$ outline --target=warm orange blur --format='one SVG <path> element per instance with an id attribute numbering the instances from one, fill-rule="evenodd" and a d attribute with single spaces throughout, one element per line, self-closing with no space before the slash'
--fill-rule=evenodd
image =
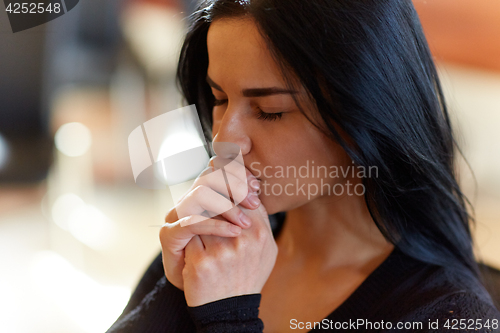
<path id="1" fill-rule="evenodd" d="M 414 4 L 417 10 L 432 51 L 438 61 L 454 63 L 489 70 L 500 71 L 500 1 L 486 0 L 414 0 Z"/>

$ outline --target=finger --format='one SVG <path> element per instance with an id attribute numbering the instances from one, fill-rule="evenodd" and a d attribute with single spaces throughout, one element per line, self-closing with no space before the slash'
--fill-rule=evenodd
<path id="1" fill-rule="evenodd" d="M 207 219 L 205 216 L 193 215 L 181 219 L 173 223 L 165 223 L 160 230 L 160 240 L 163 249 L 167 249 L 172 253 L 177 253 L 183 251 L 189 241 L 196 235 L 208 235 L 224 237 L 237 237 L 241 232 L 241 228 L 229 222 L 216 219 Z"/>
<path id="2" fill-rule="evenodd" d="M 209 187 L 208 186 L 200 185 L 191 192 L 186 195 L 183 200 L 179 202 L 173 210 L 172 209 L 164 220 L 171 223 L 183 217 L 194 215 L 200 215 L 206 218 L 214 217 L 220 215 L 230 222 L 243 228 L 248 228 L 251 224 L 251 220 L 244 215 L 238 207 L 233 205 L 229 200 Z"/>
<path id="3" fill-rule="evenodd" d="M 228 246 L 228 242 L 235 239 L 235 237 L 230 237 L 232 238 L 227 237 L 211 236 L 203 235 L 198 236 L 201 240 L 203 244 L 205 251 L 210 252 L 217 252 L 217 251 L 222 249 L 222 247 L 226 247 Z"/>
<path id="4" fill-rule="evenodd" d="M 252 192 L 254 191 L 249 191 L 247 196 L 244 200 L 239 203 L 240 206 L 250 209 L 254 209 L 258 208 L 261 204 L 261 202 L 257 194 L 258 193 Z"/>
<path id="5" fill-rule="evenodd" d="M 251 209 L 256 209 L 261 203 L 257 193 L 260 188 L 260 184 L 256 177 L 246 168 L 242 169 L 240 168 L 240 164 L 235 162 L 231 162 L 224 167 L 228 180 L 228 184 L 231 190 L 231 193 L 235 204 Z M 238 181 L 243 177 L 245 177 L 243 182 Z M 246 195 L 242 196 L 244 192 Z"/>
<path id="6" fill-rule="evenodd" d="M 246 168 L 245 169 L 246 181 L 249 191 L 246 198 L 239 203 L 241 205 L 246 208 L 253 209 L 257 208 L 260 204 L 260 200 L 257 193 L 259 193 L 260 187 L 260 183 L 254 175 Z"/>
<path id="7" fill-rule="evenodd" d="M 231 174 L 241 181 L 246 183 L 249 172 L 247 172 L 244 163 L 241 153 L 237 157 L 232 159 L 223 157 L 217 156 L 212 157 L 208 164 L 214 169 L 212 170 L 224 169 L 225 172 Z"/>
<path id="8" fill-rule="evenodd" d="M 168 212 L 164 220 L 165 220 L 165 223 L 173 223 L 179 219 L 177 212 L 177 211 L 174 206 L 169 212 Z"/>
<path id="9" fill-rule="evenodd" d="M 221 220 L 207 219 L 202 216 L 190 216 L 172 223 L 167 223 L 161 228 L 159 237 L 162 248 L 162 258 L 166 275 L 168 280 L 179 288 L 183 290 L 183 282 L 181 277 L 184 266 L 185 248 L 193 238 L 199 235 L 206 235 L 222 237 L 236 237 L 241 233 L 241 229 L 229 222 Z M 187 227 L 182 227 L 180 223 L 187 224 Z M 196 222 L 201 220 L 198 224 Z"/>
<path id="10" fill-rule="evenodd" d="M 246 175 L 248 184 L 251 189 L 255 192 L 257 192 L 260 188 L 260 182 L 255 175 L 253 175 L 246 167 Z"/>
<path id="11" fill-rule="evenodd" d="M 231 209 L 221 214 L 220 215 L 220 216 L 228 221 L 232 222 L 233 221 L 239 221 L 236 224 L 241 227 L 245 229 L 251 226 L 252 222 L 250 218 L 246 215 L 243 212 L 240 207 L 236 206 Z"/>
<path id="12" fill-rule="evenodd" d="M 205 211 L 212 217 L 223 213 L 233 208 L 235 206 L 228 199 L 212 189 L 208 186 L 200 185 L 187 194 L 183 200 L 176 205 L 177 214 L 179 218 L 181 218 L 192 215 L 200 215 Z"/>
<path id="13" fill-rule="evenodd" d="M 202 174 L 195 182 L 196 185 L 203 185 L 211 188 L 225 197 L 229 199 L 230 195 L 236 205 L 242 201 L 247 197 L 249 190 L 246 180 L 242 181 L 236 177 L 232 174 L 227 172 L 224 174 L 222 170 L 215 170 L 217 171 Z M 230 193 L 228 187 L 229 185 Z"/>
<path id="14" fill-rule="evenodd" d="M 199 253 L 204 251 L 205 249 L 204 243 L 202 242 L 201 237 L 202 236 L 194 236 L 189 242 L 185 248 L 185 257 L 188 261 L 190 257 L 198 255 Z"/>
<path id="15" fill-rule="evenodd" d="M 240 164 L 240 160 L 243 161 L 242 157 L 238 159 L 238 163 L 230 163 L 235 161 L 227 158 L 222 158 L 218 156 L 214 156 L 210 160 L 207 167 L 200 173 L 193 183 L 192 187 L 177 201 L 179 202 L 194 188 L 199 185 L 206 185 L 210 182 L 211 187 L 229 199 L 228 185 L 224 178 L 230 172 L 232 176 L 228 181 L 232 188 L 231 189 L 234 193 L 235 199 L 233 197 L 233 201 L 237 201 L 237 204 L 244 199 L 247 194 L 246 186 L 247 180 L 244 175 L 242 169 L 244 169 L 244 165 Z M 245 182 L 245 186 L 241 185 Z M 224 171 L 219 171 L 221 169 Z"/>
<path id="16" fill-rule="evenodd" d="M 198 179 L 213 172 L 213 169 L 210 165 L 202 171 L 195 180 L 191 186 L 180 198 L 177 202 L 181 202 L 185 197 L 188 193 L 198 186 L 198 184 L 196 183 Z M 170 221 L 165 220 L 167 221 L 165 222 L 172 222 L 177 220 L 178 218 L 175 219 Z"/>
<path id="17" fill-rule="evenodd" d="M 207 235 L 225 237 L 235 237 L 241 233 L 241 228 L 227 221 L 218 219 L 208 219 L 202 216 L 193 215 L 179 220 L 179 226 L 181 230 L 175 230 L 179 233 L 177 237 L 183 238 L 184 237 L 192 237 L 192 235 Z"/>
<path id="18" fill-rule="evenodd" d="M 210 159 L 209 164 L 213 170 L 223 168 L 226 174 L 232 174 L 235 178 L 229 179 L 229 184 L 232 190 L 234 185 L 231 183 L 231 179 L 237 179 L 244 183 L 246 183 L 250 191 L 257 192 L 260 188 L 260 183 L 256 177 L 244 166 L 244 162 L 242 156 L 238 155 L 238 157 L 234 159 L 223 158 L 219 156 L 215 156 Z M 243 197 L 239 198 L 235 198 L 239 201 L 243 201 Z M 238 183 L 234 188 L 239 185 Z"/>
<path id="19" fill-rule="evenodd" d="M 242 213 L 239 207 L 235 206 L 226 198 L 212 189 L 206 186 L 200 185 L 185 197 L 183 201 L 178 204 L 175 208 L 178 218 L 183 219 L 181 218 L 194 215 L 198 215 L 206 219 L 220 215 L 224 217 L 228 221 L 243 228 L 248 228 L 251 224 L 251 220 Z M 198 220 L 195 222 L 199 222 L 202 220 Z"/>
<path id="20" fill-rule="evenodd" d="M 246 215 L 252 220 L 252 225 L 250 229 L 249 227 L 249 231 L 254 230 L 260 228 L 264 225 L 267 230 L 271 233 L 272 233 L 272 229 L 270 224 L 269 217 L 267 211 L 264 206 L 265 205 L 260 205 L 258 209 L 252 210 L 241 208 L 242 212 Z"/>

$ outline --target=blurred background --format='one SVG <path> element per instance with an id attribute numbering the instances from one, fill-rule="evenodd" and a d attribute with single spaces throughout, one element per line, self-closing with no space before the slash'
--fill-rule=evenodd
<path id="1" fill-rule="evenodd" d="M 143 122 L 180 106 L 181 99 L 174 83 L 176 63 L 186 24 L 186 17 L 193 9 L 195 0 L 86 0 L 62 17 L 41 26 L 13 34 L 4 9 L 0 10 L 0 331 L 8 333 L 75 333 L 104 332 L 120 314 L 137 282 L 150 262 L 160 251 L 158 232 L 165 214 L 173 203 L 167 192 L 142 189 L 135 185 L 128 154 L 128 135 Z M 477 225 L 474 231 L 478 258 L 493 268 L 500 268 L 500 2 L 488 0 L 414 0 L 437 64 L 462 149 L 470 168 L 463 159 L 459 159 L 461 184 L 474 206 Z"/>

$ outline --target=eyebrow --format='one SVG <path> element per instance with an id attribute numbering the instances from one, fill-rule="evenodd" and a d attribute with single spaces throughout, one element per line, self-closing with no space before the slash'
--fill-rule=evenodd
<path id="1" fill-rule="evenodd" d="M 283 94 L 295 94 L 298 92 L 294 90 L 284 89 L 276 87 L 267 87 L 265 88 L 251 88 L 242 90 L 242 95 L 245 97 L 263 97 L 272 95 Z M 222 88 L 216 83 L 207 75 L 206 80 L 209 85 L 215 89 L 224 92 Z"/>

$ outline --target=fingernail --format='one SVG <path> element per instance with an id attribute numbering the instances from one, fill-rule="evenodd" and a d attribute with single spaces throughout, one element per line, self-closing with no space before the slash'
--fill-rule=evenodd
<path id="1" fill-rule="evenodd" d="M 255 207 L 258 207 L 260 203 L 260 201 L 258 197 L 255 193 L 250 193 L 248 199 L 251 205 Z"/>
<path id="2" fill-rule="evenodd" d="M 260 184 L 256 179 L 252 179 L 249 184 L 251 188 L 255 191 L 259 190 L 260 186 Z"/>
<path id="3" fill-rule="evenodd" d="M 241 228 L 240 227 L 235 225 L 231 225 L 229 228 L 232 233 L 236 234 L 240 234 L 241 230 Z"/>
<path id="4" fill-rule="evenodd" d="M 251 222 L 251 221 L 248 216 L 246 216 L 242 211 L 241 213 L 240 211 L 239 218 L 242 224 L 246 226 L 250 226 Z"/>

